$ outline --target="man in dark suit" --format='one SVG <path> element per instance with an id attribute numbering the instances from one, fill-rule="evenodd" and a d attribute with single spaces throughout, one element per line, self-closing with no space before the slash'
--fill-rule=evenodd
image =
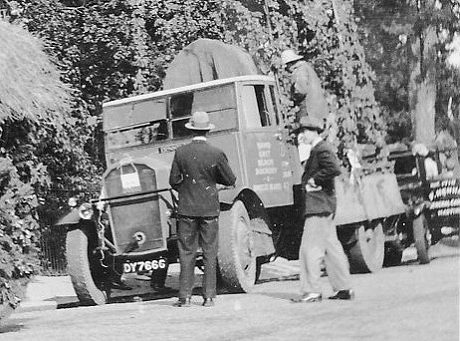
<path id="1" fill-rule="evenodd" d="M 209 118 L 207 112 L 196 112 L 185 126 L 195 134 L 191 143 L 177 149 L 173 161 L 170 174 L 169 183 L 178 193 L 179 200 L 178 207 L 178 243 L 181 269 L 180 274 L 180 281 L 179 300 L 173 305 L 181 307 L 189 306 L 194 282 L 194 271 L 197 249 L 200 244 L 203 251 L 204 272 L 203 285 L 203 306 L 213 306 L 216 293 L 216 273 L 218 238 L 218 218 L 220 211 L 217 184 L 231 186 L 235 185 L 236 178 L 229 165 L 225 153 L 219 149 L 208 144 L 206 140 L 206 134 L 215 127 L 209 123 Z"/>
<path id="2" fill-rule="evenodd" d="M 322 261 L 324 257 L 329 280 L 336 293 L 329 299 L 352 299 L 354 296 L 351 286 L 348 262 L 342 246 L 338 239 L 333 219 L 336 209 L 336 201 L 334 183 L 334 178 L 340 174 L 339 162 L 330 145 L 321 138 L 320 134 L 324 128 L 321 120 L 306 116 L 300 119 L 299 137 L 303 142 L 312 146 L 309 158 L 307 159 L 302 177 L 302 185 L 305 191 L 305 219 L 303 235 L 299 252 L 301 297 L 291 301 L 298 303 L 305 302 L 305 303 L 321 301 L 322 297 L 320 281 Z"/>

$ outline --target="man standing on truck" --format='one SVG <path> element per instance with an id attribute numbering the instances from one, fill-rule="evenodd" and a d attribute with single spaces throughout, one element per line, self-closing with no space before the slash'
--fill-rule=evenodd
<path id="1" fill-rule="evenodd" d="M 339 162 L 330 145 L 321 138 L 320 134 L 323 130 L 324 124 L 317 118 L 305 116 L 300 119 L 298 133 L 306 143 L 312 147 L 309 157 L 305 164 L 302 180 L 302 185 L 305 192 L 304 214 L 305 218 L 303 234 L 299 252 L 300 268 L 300 285 L 301 297 L 291 300 L 296 303 L 307 303 L 321 301 L 322 297 L 320 280 L 322 259 L 324 258 L 329 280 L 335 293 L 330 299 L 337 299 L 348 300 L 353 299 L 354 294 L 351 288 L 351 281 L 348 262 L 342 246 L 338 239 L 333 219 L 336 209 L 336 201 L 334 183 L 334 178 L 340 174 Z"/>
<path id="2" fill-rule="evenodd" d="M 199 244 L 203 251 L 204 272 L 203 285 L 203 306 L 209 307 L 214 305 L 214 299 L 216 295 L 216 275 L 218 236 L 218 218 L 220 211 L 217 184 L 231 186 L 235 185 L 236 178 L 229 164 L 225 153 L 219 149 L 208 144 L 205 136 L 215 126 L 209 122 L 209 115 L 205 112 L 195 112 L 190 121 L 184 126 L 191 131 L 194 136 L 190 144 L 180 147 L 176 150 L 171 169 L 169 182 L 173 189 L 178 192 L 178 241 L 180 264 L 180 285 L 178 301 L 174 305 L 178 307 L 185 307 L 190 306 L 194 279 L 194 271 L 197 251 Z"/>
<path id="3" fill-rule="evenodd" d="M 289 49 L 282 52 L 281 57 L 282 64 L 286 67 L 287 71 L 291 73 L 291 97 L 294 103 L 299 109 L 296 115 L 296 122 L 299 122 L 300 118 L 307 116 L 316 118 L 321 120 L 327 118 L 329 111 L 323 88 L 321 86 L 320 80 L 312 66 L 291 49 Z"/>

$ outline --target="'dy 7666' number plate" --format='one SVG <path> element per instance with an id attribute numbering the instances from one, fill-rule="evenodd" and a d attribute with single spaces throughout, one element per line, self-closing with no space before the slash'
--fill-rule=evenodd
<path id="1" fill-rule="evenodd" d="M 167 265 L 166 259 L 162 258 L 161 259 L 149 260 L 145 261 L 127 262 L 123 264 L 124 272 L 125 273 L 132 273 L 145 271 L 165 269 Z"/>

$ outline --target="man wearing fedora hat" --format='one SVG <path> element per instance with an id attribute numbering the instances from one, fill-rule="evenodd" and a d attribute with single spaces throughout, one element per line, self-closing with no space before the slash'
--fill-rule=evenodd
<path id="1" fill-rule="evenodd" d="M 298 123 L 301 117 L 306 116 L 315 117 L 321 119 L 326 118 L 329 112 L 327 103 L 325 98 L 324 91 L 321 86 L 320 80 L 312 66 L 291 49 L 289 49 L 282 52 L 281 57 L 282 64 L 291 74 L 291 97 L 295 104 L 299 109 L 296 115 L 296 120 Z"/>
<path id="2" fill-rule="evenodd" d="M 299 252 L 300 270 L 300 287 L 301 297 L 291 300 L 296 303 L 307 303 L 321 301 L 322 297 L 320 280 L 322 259 L 324 259 L 329 280 L 335 293 L 330 299 L 343 299 L 348 300 L 354 297 L 350 280 L 349 265 L 342 246 L 338 239 L 333 219 L 336 209 L 336 201 L 334 183 L 334 178 L 340 174 L 339 162 L 330 145 L 319 136 L 324 126 L 323 121 L 317 118 L 305 116 L 300 118 L 299 127 L 296 131 L 306 144 L 311 146 L 310 155 L 305 164 L 302 179 L 302 184 L 304 192 L 304 228 Z"/>
<path id="3" fill-rule="evenodd" d="M 208 144 L 205 136 L 215 126 L 210 123 L 208 114 L 204 112 L 195 112 L 189 122 L 184 126 L 194 134 L 192 142 L 177 149 L 175 153 L 170 173 L 169 182 L 173 189 L 178 192 L 178 243 L 180 263 L 180 280 L 179 299 L 174 305 L 179 307 L 190 306 L 190 302 L 194 283 L 194 270 L 198 245 L 203 249 L 204 274 L 203 283 L 203 306 L 213 306 L 216 293 L 216 274 L 218 231 L 218 218 L 220 211 L 218 192 L 216 184 L 231 186 L 235 185 L 236 178 L 229 164 L 225 153 L 219 149 Z"/>

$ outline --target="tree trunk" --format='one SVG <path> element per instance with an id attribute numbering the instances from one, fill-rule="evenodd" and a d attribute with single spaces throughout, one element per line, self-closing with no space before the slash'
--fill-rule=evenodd
<path id="1" fill-rule="evenodd" d="M 412 51 L 414 58 L 409 86 L 409 99 L 412 122 L 412 134 L 416 141 L 421 143 L 430 144 L 435 139 L 435 109 L 436 95 L 435 72 L 436 52 L 435 48 L 436 36 L 435 28 L 429 27 L 424 32 L 424 36 L 415 40 L 412 44 Z"/>
<path id="2" fill-rule="evenodd" d="M 435 135 L 435 111 L 436 91 L 435 82 L 430 77 L 425 79 L 419 84 L 417 84 L 416 91 L 416 100 L 415 109 L 413 112 L 413 133 L 416 141 L 421 142 L 425 144 L 429 144 L 434 141 Z"/>

